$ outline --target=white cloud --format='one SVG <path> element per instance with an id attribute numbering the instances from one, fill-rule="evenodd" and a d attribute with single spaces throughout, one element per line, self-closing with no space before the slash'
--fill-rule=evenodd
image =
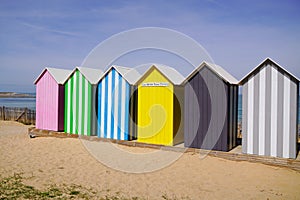
<path id="1" fill-rule="evenodd" d="M 39 30 L 53 33 L 60 34 L 68 36 L 80 36 L 80 34 L 75 33 L 66 31 L 58 30 L 45 27 L 31 24 L 30 23 L 22 22 L 22 24 L 28 27 Z"/>

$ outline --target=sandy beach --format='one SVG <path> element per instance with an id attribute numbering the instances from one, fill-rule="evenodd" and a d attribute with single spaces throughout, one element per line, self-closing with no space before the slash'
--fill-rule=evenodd
<path id="1" fill-rule="evenodd" d="M 0 121 L 0 171 L 1 177 L 7 177 L 17 173 L 22 173 L 25 183 L 36 188 L 41 189 L 53 184 L 61 185 L 64 184 L 69 185 L 74 184 L 111 194 L 117 194 L 123 197 L 129 198 L 138 197 L 142 199 L 300 199 L 300 173 L 289 169 L 271 166 L 255 163 L 231 161 L 223 159 L 208 156 L 203 159 L 199 159 L 199 155 L 194 153 L 185 153 L 176 161 L 170 165 L 154 172 L 136 174 L 123 172 L 107 167 L 92 156 L 80 140 L 71 138 L 61 138 L 41 137 L 30 139 L 27 134 L 27 129 L 31 126 L 26 126 L 16 122 Z M 127 152 L 131 152 L 137 154 L 154 151 L 151 149 L 144 149 L 136 147 L 119 147 Z M 166 152 L 163 156 L 171 157 L 172 152 Z M 106 153 L 107 160 L 116 158 Z M 136 165 L 143 165 L 143 163 L 136 162 Z M 121 161 L 126 163 L 126 158 Z"/>

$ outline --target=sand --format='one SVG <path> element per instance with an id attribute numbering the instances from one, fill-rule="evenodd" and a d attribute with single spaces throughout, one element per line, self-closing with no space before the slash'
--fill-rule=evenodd
<path id="1" fill-rule="evenodd" d="M 176 157 L 180 157 L 170 165 L 154 172 L 146 173 L 128 173 L 116 170 L 106 166 L 100 162 L 92 155 L 89 152 L 82 141 L 78 139 L 68 138 L 61 138 L 41 137 L 30 139 L 27 134 L 28 126 L 14 122 L 0 121 L 0 173 L 2 177 L 10 176 L 14 173 L 22 173 L 26 178 L 25 183 L 38 188 L 43 188 L 52 184 L 75 184 L 94 189 L 98 191 L 106 191 L 112 193 L 118 192 L 127 197 L 132 197 L 136 196 L 148 199 L 163 199 L 163 195 L 173 198 L 184 199 L 285 199 L 300 199 L 300 173 L 286 168 L 275 167 L 257 163 L 241 162 L 232 161 L 208 156 L 200 160 L 198 154 L 187 153 L 180 155 L 175 152 L 166 152 L 158 159 L 150 162 L 158 163 L 163 162 L 163 158 Z M 118 147 L 120 150 L 133 153 L 142 157 L 152 155 L 156 150 L 133 147 Z M 133 166 L 132 160 L 125 158 L 120 159 L 125 166 Z M 117 158 L 107 152 L 100 156 L 106 156 L 106 160 Z M 140 167 L 148 165 L 142 161 L 138 161 L 133 164 Z M 105 147 L 105 143 L 98 143 L 100 149 Z M 92 145 L 95 143 L 88 143 Z"/>

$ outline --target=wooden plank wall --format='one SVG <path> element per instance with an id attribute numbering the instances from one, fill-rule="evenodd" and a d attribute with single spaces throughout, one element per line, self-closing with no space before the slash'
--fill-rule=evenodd
<path id="1" fill-rule="evenodd" d="M 1 108 L 0 106 L 0 120 L 15 121 L 17 121 L 26 124 L 35 124 L 36 115 L 36 111 L 35 110 L 31 110 L 27 108 L 8 107 L 6 107 L 2 106 Z"/>
<path id="2" fill-rule="evenodd" d="M 237 124 L 237 103 L 238 87 L 227 84 L 212 71 L 209 68 L 205 67 L 193 76 L 185 87 L 185 121 L 184 127 L 185 147 L 205 149 L 210 149 L 222 151 L 228 151 L 236 146 Z M 232 91 L 230 93 L 230 87 L 232 87 Z"/>

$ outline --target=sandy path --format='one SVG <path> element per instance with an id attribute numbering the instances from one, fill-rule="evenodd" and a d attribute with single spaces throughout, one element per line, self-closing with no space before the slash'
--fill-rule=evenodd
<path id="1" fill-rule="evenodd" d="M 51 184 L 76 184 L 94 188 L 99 191 L 108 190 L 112 193 L 119 192 L 126 196 L 138 196 L 153 199 L 162 199 L 162 195 L 166 194 L 170 198 L 174 197 L 181 198 L 188 197 L 192 199 L 263 199 L 300 199 L 300 173 L 288 169 L 252 163 L 231 161 L 212 157 L 207 157 L 201 160 L 197 154 L 186 153 L 171 165 L 155 172 L 138 174 L 126 173 L 114 170 L 103 165 L 92 156 L 88 152 L 82 143 L 79 139 L 40 138 L 30 139 L 27 135 L 27 128 L 30 126 L 26 126 L 13 122 L 6 122 L 0 121 L 0 174 L 3 176 L 8 176 L 15 172 L 23 172 L 25 177 L 30 177 L 25 182 L 29 184 L 41 188 Z M 135 147 L 121 148 L 127 149 L 131 152 L 141 153 L 154 151 L 150 149 L 142 149 Z M 106 158 L 110 158 L 108 154 Z"/>

